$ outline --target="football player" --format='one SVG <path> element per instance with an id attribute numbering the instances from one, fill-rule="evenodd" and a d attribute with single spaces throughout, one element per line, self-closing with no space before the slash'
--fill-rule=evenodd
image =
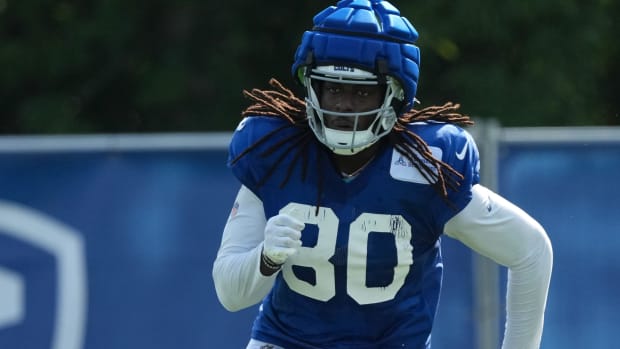
<path id="1" fill-rule="evenodd" d="M 307 91 L 303 100 L 272 79 L 273 90 L 255 90 L 245 93 L 254 103 L 247 109 L 231 140 L 229 165 L 241 185 L 223 233 L 221 244 L 212 271 L 218 297 L 225 308 L 233 312 L 260 303 L 247 348 L 358 348 L 428 348 L 442 281 L 441 237 L 445 235 L 458 239 L 475 251 L 508 268 L 507 313 L 503 349 L 539 348 L 552 265 L 552 247 L 543 227 L 521 209 L 479 183 L 479 154 L 474 140 L 463 127 L 473 123 L 452 103 L 415 110 L 420 54 L 415 42 L 418 34 L 409 21 L 388 1 L 343 0 L 315 15 L 313 28 L 304 33 L 294 58 L 292 73 Z"/>

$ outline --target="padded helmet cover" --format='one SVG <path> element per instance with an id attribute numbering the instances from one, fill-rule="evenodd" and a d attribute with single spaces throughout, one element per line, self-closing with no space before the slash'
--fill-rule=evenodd
<path id="1" fill-rule="evenodd" d="M 409 21 L 400 15 L 400 11 L 387 1 L 375 0 L 341 0 L 334 6 L 328 7 L 315 16 L 313 29 L 305 32 L 295 54 L 291 72 L 303 85 L 305 76 L 312 67 L 336 64 L 351 66 L 374 72 L 380 77 L 387 75 L 394 77 L 402 86 L 405 96 L 402 110 L 395 111 L 400 115 L 413 107 L 419 75 L 420 54 L 419 49 L 414 43 L 418 37 L 418 33 Z"/>

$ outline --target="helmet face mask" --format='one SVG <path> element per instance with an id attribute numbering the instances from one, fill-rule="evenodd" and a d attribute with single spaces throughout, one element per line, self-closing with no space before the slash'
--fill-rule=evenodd
<path id="1" fill-rule="evenodd" d="M 312 68 L 305 74 L 303 82 L 307 90 L 306 103 L 308 122 L 318 140 L 335 153 L 341 155 L 353 155 L 369 147 L 375 143 L 382 137 L 390 132 L 396 121 L 397 114 L 393 106 L 393 100 L 402 101 L 403 91 L 398 82 L 390 77 L 379 78 L 376 74 L 357 68 L 346 66 L 329 65 Z M 382 101 L 375 109 L 361 111 L 341 112 L 327 109 L 321 105 L 321 86 L 325 82 L 344 84 L 374 86 L 383 86 L 385 89 L 383 93 Z M 328 118 L 335 118 L 350 119 L 345 123 L 351 126 L 346 129 L 331 127 Z"/>

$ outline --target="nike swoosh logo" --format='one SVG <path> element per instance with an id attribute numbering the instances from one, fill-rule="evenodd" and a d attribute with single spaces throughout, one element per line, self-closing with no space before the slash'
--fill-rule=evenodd
<path id="1" fill-rule="evenodd" d="M 464 159 L 467 151 L 467 142 L 466 142 L 461 151 L 456 153 L 456 155 L 457 159 L 462 160 Z"/>

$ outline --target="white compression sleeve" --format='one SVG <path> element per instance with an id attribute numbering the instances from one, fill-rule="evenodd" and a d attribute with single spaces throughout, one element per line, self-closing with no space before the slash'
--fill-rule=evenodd
<path id="1" fill-rule="evenodd" d="M 262 201 L 246 187 L 242 185 L 235 200 L 236 211 L 230 215 L 223 231 L 221 244 L 214 263 L 212 273 L 217 294 L 220 301 L 225 308 L 230 311 L 237 311 L 259 303 L 267 294 L 273 285 L 277 273 L 270 276 L 263 276 L 260 271 L 260 258 L 264 237 L 264 232 L 266 221 Z"/>
<path id="2" fill-rule="evenodd" d="M 539 348 L 544 322 L 544 315 L 553 262 L 552 247 L 544 229 L 525 212 L 499 195 L 480 185 L 474 185 L 473 190 L 473 200 L 445 225 L 445 231 L 447 235 L 457 239 L 478 253 L 491 259 L 501 265 L 508 267 L 507 304 L 507 318 L 502 349 L 532 349 Z"/>

